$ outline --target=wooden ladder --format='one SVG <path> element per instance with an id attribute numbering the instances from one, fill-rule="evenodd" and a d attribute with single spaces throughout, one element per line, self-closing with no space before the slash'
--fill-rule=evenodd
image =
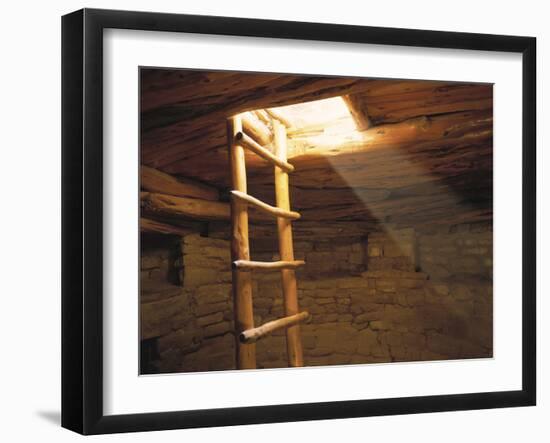
<path id="1" fill-rule="evenodd" d="M 295 169 L 287 160 L 286 127 L 278 120 L 273 117 L 273 125 L 275 154 L 268 150 L 243 132 L 243 125 L 241 115 L 228 119 L 228 138 L 230 154 L 230 164 L 233 190 L 231 192 L 231 217 L 232 229 L 231 244 L 232 276 L 236 337 L 236 364 L 239 369 L 256 369 L 256 354 L 255 341 L 279 329 L 286 328 L 286 334 L 288 365 L 292 367 L 303 367 L 303 354 L 299 323 L 310 317 L 306 311 L 299 313 L 295 269 L 306 262 L 294 259 L 291 221 L 300 218 L 300 214 L 290 210 L 288 174 Z M 281 270 L 285 317 L 254 327 L 251 271 Z M 277 218 L 277 223 L 280 261 L 270 262 L 250 261 L 248 222 L 248 205 L 254 205 L 258 210 Z M 253 197 L 247 193 L 246 167 L 244 149 L 248 149 L 274 165 L 274 172 L 276 207 L 269 205 Z"/>

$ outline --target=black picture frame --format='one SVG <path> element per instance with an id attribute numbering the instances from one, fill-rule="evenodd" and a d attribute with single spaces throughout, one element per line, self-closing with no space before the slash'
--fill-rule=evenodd
<path id="1" fill-rule="evenodd" d="M 157 13 L 83 9 L 64 16 L 62 20 L 62 426 L 83 434 L 94 434 L 342 418 L 536 405 L 536 58 L 536 38 L 524 37 L 325 24 Z M 522 355 L 522 390 L 493 392 L 299 404 L 294 404 L 106 416 L 103 412 L 102 276 L 103 256 L 102 205 L 103 149 L 103 97 L 103 30 L 108 28 L 325 41 L 508 52 L 522 54 L 523 73 L 522 124 L 523 183 Z"/>

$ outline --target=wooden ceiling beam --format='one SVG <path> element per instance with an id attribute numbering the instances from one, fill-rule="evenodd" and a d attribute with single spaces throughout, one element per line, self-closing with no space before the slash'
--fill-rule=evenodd
<path id="1" fill-rule="evenodd" d="M 176 178 L 171 175 L 150 167 L 142 165 L 140 168 L 140 184 L 142 188 L 148 191 L 166 194 L 181 197 L 189 197 L 202 199 L 212 201 L 219 201 L 219 193 L 216 188 L 199 182 L 195 180 L 184 178 Z"/>
<path id="2" fill-rule="evenodd" d="M 492 136 L 493 112 L 460 112 L 431 117 L 421 117 L 394 124 L 373 127 L 361 133 L 361 140 L 348 141 L 336 146 L 332 145 L 326 146 L 319 144 L 303 151 L 291 148 L 289 150 L 289 159 L 293 159 L 293 161 L 317 158 L 337 157 L 341 155 L 380 152 L 402 149 L 404 154 L 427 149 L 437 149 L 443 145 L 459 143 L 481 137 L 486 133 Z"/>
<path id="3" fill-rule="evenodd" d="M 191 233 L 196 232 L 192 229 L 186 228 L 163 222 L 144 217 L 140 217 L 140 231 L 146 233 L 153 233 L 173 235 L 183 236 Z"/>
<path id="4" fill-rule="evenodd" d="M 199 199 L 169 195 L 157 193 L 145 192 L 141 194 L 141 205 L 143 210 L 147 213 L 157 214 L 161 216 L 167 216 L 187 218 L 206 221 L 211 220 L 229 220 L 230 209 L 228 203 L 222 202 L 217 202 Z"/>
<path id="5" fill-rule="evenodd" d="M 141 69 L 141 112 L 148 112 L 152 110 L 177 104 L 181 102 L 196 99 L 203 99 L 206 103 L 211 102 L 220 96 L 229 92 L 234 94 L 246 92 L 252 88 L 259 88 L 278 80 L 282 75 L 278 74 L 254 74 L 248 75 L 238 72 L 210 71 L 192 71 L 177 69 Z"/>
<path id="6" fill-rule="evenodd" d="M 230 221 L 230 205 L 228 202 L 216 201 L 210 201 L 196 198 L 180 197 L 165 194 L 149 192 L 140 192 L 140 198 L 141 210 L 144 217 L 151 218 L 162 218 L 185 222 L 190 220 L 203 221 Z M 253 208 L 249 208 L 249 218 L 257 222 L 268 222 L 273 224 L 276 220 L 272 216 L 268 215 L 257 209 Z"/>
<path id="7" fill-rule="evenodd" d="M 350 94 L 342 97 L 347 106 L 354 121 L 358 130 L 360 131 L 364 131 L 368 129 L 373 125 L 368 115 L 368 109 L 365 101 L 360 94 Z"/>
<path id="8" fill-rule="evenodd" d="M 353 102 L 352 106 L 366 112 L 372 124 L 394 123 L 421 116 L 428 116 L 454 112 L 493 109 L 493 88 L 491 84 L 480 84 L 462 83 L 394 81 L 387 85 L 384 81 L 378 81 L 360 93 L 350 95 L 349 99 Z"/>

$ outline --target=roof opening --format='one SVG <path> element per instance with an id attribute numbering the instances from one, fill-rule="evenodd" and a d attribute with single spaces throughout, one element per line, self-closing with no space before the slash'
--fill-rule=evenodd
<path id="1" fill-rule="evenodd" d="M 290 127 L 286 133 L 290 140 L 289 149 L 289 157 L 301 154 L 311 148 L 325 148 L 329 149 L 334 146 L 361 140 L 362 136 L 348 107 L 342 96 L 330 98 L 256 111 L 262 113 L 274 112 L 285 120 Z"/>

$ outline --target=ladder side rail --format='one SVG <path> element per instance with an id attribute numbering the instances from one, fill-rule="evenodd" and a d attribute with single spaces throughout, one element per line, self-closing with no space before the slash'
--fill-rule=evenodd
<path id="1" fill-rule="evenodd" d="M 241 369 L 256 369 L 256 351 L 254 343 L 247 344 L 240 341 L 238 336 L 246 330 L 254 328 L 252 290 L 252 279 L 251 272 L 233 267 L 232 272 L 232 281 L 235 327 L 236 353 L 236 368 Z M 247 204 L 237 199 L 231 199 L 231 258 L 232 262 L 240 260 L 250 260 L 248 225 L 248 208 Z M 235 139 L 235 135 L 242 132 L 242 119 L 238 115 L 228 119 L 228 138 L 231 175 L 233 189 L 245 193 L 247 192 L 246 167 L 244 149 Z"/>
<path id="2" fill-rule="evenodd" d="M 281 273 L 284 301 L 285 314 L 287 317 L 299 314 L 299 309 L 297 295 L 297 286 L 295 273 L 295 269 L 282 269 Z M 296 324 L 286 329 L 288 363 L 290 367 L 299 367 L 303 366 L 303 352 L 299 324 Z M 292 226 L 290 220 L 278 217 L 277 223 L 280 259 L 283 261 L 294 261 L 294 257 L 292 233 Z M 284 210 L 290 211 L 289 185 L 288 174 L 276 165 L 274 169 L 275 177 L 275 186 L 276 206 Z M 286 127 L 275 119 L 273 122 L 275 155 L 282 161 L 287 161 Z"/>

